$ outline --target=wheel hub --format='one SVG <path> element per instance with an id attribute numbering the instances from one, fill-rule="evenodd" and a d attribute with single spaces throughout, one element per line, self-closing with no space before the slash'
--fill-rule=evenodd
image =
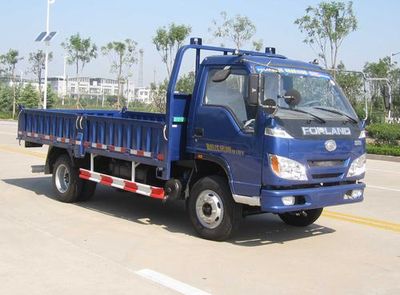
<path id="1" fill-rule="evenodd" d="M 221 224 L 224 211 L 222 200 L 220 196 L 215 192 L 211 190 L 206 190 L 201 192 L 196 201 L 196 212 L 199 222 L 205 227 L 211 229 L 215 228 Z"/>
<path id="2" fill-rule="evenodd" d="M 68 189 L 70 184 L 70 175 L 69 170 L 67 166 L 63 164 L 62 164 L 58 166 L 55 175 L 55 182 L 57 190 L 61 193 L 65 193 Z"/>

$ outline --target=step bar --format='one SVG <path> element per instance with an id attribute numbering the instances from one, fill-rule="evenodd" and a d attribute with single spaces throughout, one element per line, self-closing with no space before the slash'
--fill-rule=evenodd
<path id="1" fill-rule="evenodd" d="M 166 198 L 165 193 L 163 188 L 157 187 L 152 186 L 140 183 L 129 181 L 125 179 L 120 178 L 104 174 L 80 168 L 80 172 L 79 177 L 82 179 L 91 181 L 99 183 L 104 185 L 113 187 L 117 188 L 134 193 L 144 195 L 152 198 L 164 200 Z"/>

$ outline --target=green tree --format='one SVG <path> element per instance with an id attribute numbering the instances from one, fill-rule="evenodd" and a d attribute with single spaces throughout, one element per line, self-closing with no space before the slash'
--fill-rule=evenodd
<path id="1" fill-rule="evenodd" d="M 180 78 L 176 84 L 176 85 L 175 91 L 182 92 L 180 93 L 192 94 L 193 92 L 194 85 L 195 81 L 195 73 L 192 71 L 190 71 L 190 72 L 184 75 Z"/>
<path id="2" fill-rule="evenodd" d="M 336 81 L 341 87 L 343 91 L 346 96 L 350 101 L 354 108 L 357 110 L 361 109 L 362 111 L 364 100 L 364 82 L 361 73 L 346 71 L 345 65 L 341 62 L 338 66 L 338 70 L 336 73 Z"/>
<path id="3" fill-rule="evenodd" d="M 18 103 L 22 105 L 27 108 L 35 108 L 38 106 L 38 102 L 40 98 L 38 92 L 31 84 L 27 84 L 27 85 L 23 87 L 18 98 Z"/>
<path id="4" fill-rule="evenodd" d="M 66 41 L 61 44 L 63 48 L 67 51 L 68 58 L 67 59 L 68 64 L 75 65 L 77 82 L 77 107 L 80 103 L 79 74 L 83 71 L 85 65 L 93 59 L 97 58 L 97 46 L 93 43 L 92 43 L 90 38 L 82 38 L 78 32 L 77 34 L 70 36 Z"/>
<path id="5" fill-rule="evenodd" d="M 167 70 L 168 76 L 170 76 L 174 62 L 176 53 L 178 49 L 182 46 L 184 40 L 187 38 L 191 31 L 191 27 L 183 25 L 178 25 L 171 23 L 168 28 L 164 27 L 159 27 L 156 32 L 156 34 L 153 38 L 153 43 L 161 56 L 162 60 L 165 65 Z"/>
<path id="6" fill-rule="evenodd" d="M 52 108 L 57 104 L 59 100 L 58 96 L 54 91 L 50 84 L 48 84 L 47 87 L 47 108 Z"/>
<path id="7" fill-rule="evenodd" d="M 166 97 L 167 93 L 168 81 L 166 78 L 164 81 L 158 84 L 153 83 L 152 82 L 150 86 L 151 90 L 152 107 L 155 112 L 161 113 L 165 113 L 166 109 Z"/>
<path id="8" fill-rule="evenodd" d="M 9 115 L 12 111 L 13 95 L 13 89 L 6 84 L 0 84 L 0 111 L 1 113 L 5 113 Z"/>
<path id="9" fill-rule="evenodd" d="M 228 17 L 227 13 L 224 11 L 220 13 L 221 19 L 220 23 L 216 19 L 212 20 L 212 27 L 208 29 L 213 35 L 213 36 L 218 38 L 227 39 L 233 42 L 236 49 L 240 50 L 243 46 L 245 44 L 252 39 L 256 32 L 256 27 L 253 23 L 249 18 L 245 16 L 237 15 L 233 17 Z M 259 45 L 258 40 L 255 45 L 253 42 L 253 46 L 257 49 Z"/>
<path id="10" fill-rule="evenodd" d="M 253 49 L 257 51 L 261 51 L 263 48 L 263 40 L 261 39 L 257 40 L 253 40 L 252 45 L 253 43 Z"/>
<path id="11" fill-rule="evenodd" d="M 43 71 L 45 68 L 45 53 L 43 50 L 39 50 L 35 52 L 31 52 L 29 55 L 29 61 L 31 65 L 30 71 L 35 75 L 37 82 L 39 86 L 39 94 L 40 98 L 38 106 L 38 108 L 40 108 L 42 97 L 42 79 Z M 48 56 L 49 63 L 53 59 L 53 55 L 51 51 Z"/>
<path id="12" fill-rule="evenodd" d="M 385 57 L 380 59 L 376 62 L 367 62 L 364 66 L 363 70 L 369 78 L 386 78 L 388 79 L 392 89 L 393 115 L 399 117 L 400 115 L 400 70 L 396 64 L 390 64 L 390 57 Z M 387 87 L 385 81 L 378 81 L 374 82 L 371 82 L 369 89 L 371 93 L 372 102 L 371 106 L 372 110 L 372 116 L 375 117 L 374 122 L 378 122 L 383 121 L 385 111 L 384 106 L 384 94 L 388 95 L 387 94 Z"/>
<path id="13" fill-rule="evenodd" d="M 111 61 L 111 72 L 117 74 L 118 88 L 117 103 L 116 107 L 120 109 L 120 103 L 122 95 L 122 91 L 123 73 L 129 75 L 128 71 L 131 71 L 132 67 L 137 61 L 137 54 L 136 50 L 137 42 L 130 39 L 125 39 L 127 40 L 121 42 L 117 41 L 110 42 L 106 45 L 101 48 L 102 54 L 110 57 Z"/>
<path id="14" fill-rule="evenodd" d="M 337 63 L 338 51 L 344 40 L 349 34 L 357 29 L 357 20 L 354 14 L 353 9 L 352 2 L 348 2 L 347 5 L 342 2 L 330 1 L 332 2 L 321 2 L 315 7 L 310 6 L 306 9 L 306 13 L 303 17 L 296 19 L 294 23 L 299 27 L 300 31 L 306 35 L 304 42 L 312 47 L 313 49 L 323 61 L 325 68 L 337 69 Z"/>
<path id="15" fill-rule="evenodd" d="M 12 114 L 13 119 L 15 117 L 16 107 L 16 78 L 15 73 L 16 65 L 19 61 L 23 59 L 22 57 L 19 57 L 19 53 L 17 50 L 11 49 L 5 54 L 0 56 L 0 60 L 1 64 L 3 64 L 5 68 L 3 69 L 6 74 L 10 77 L 11 77 L 13 93 Z"/>

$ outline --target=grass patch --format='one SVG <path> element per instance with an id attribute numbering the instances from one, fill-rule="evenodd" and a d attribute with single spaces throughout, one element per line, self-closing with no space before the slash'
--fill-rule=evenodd
<path id="1" fill-rule="evenodd" d="M 12 115 L 13 114 L 9 113 L 0 112 L 0 119 L 12 119 Z"/>

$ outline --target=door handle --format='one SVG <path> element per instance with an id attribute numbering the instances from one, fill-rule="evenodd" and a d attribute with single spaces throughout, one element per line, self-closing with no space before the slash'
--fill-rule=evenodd
<path id="1" fill-rule="evenodd" d="M 197 138 L 205 136 L 204 135 L 204 129 L 202 128 L 195 128 L 194 132 L 194 136 L 193 137 Z"/>

